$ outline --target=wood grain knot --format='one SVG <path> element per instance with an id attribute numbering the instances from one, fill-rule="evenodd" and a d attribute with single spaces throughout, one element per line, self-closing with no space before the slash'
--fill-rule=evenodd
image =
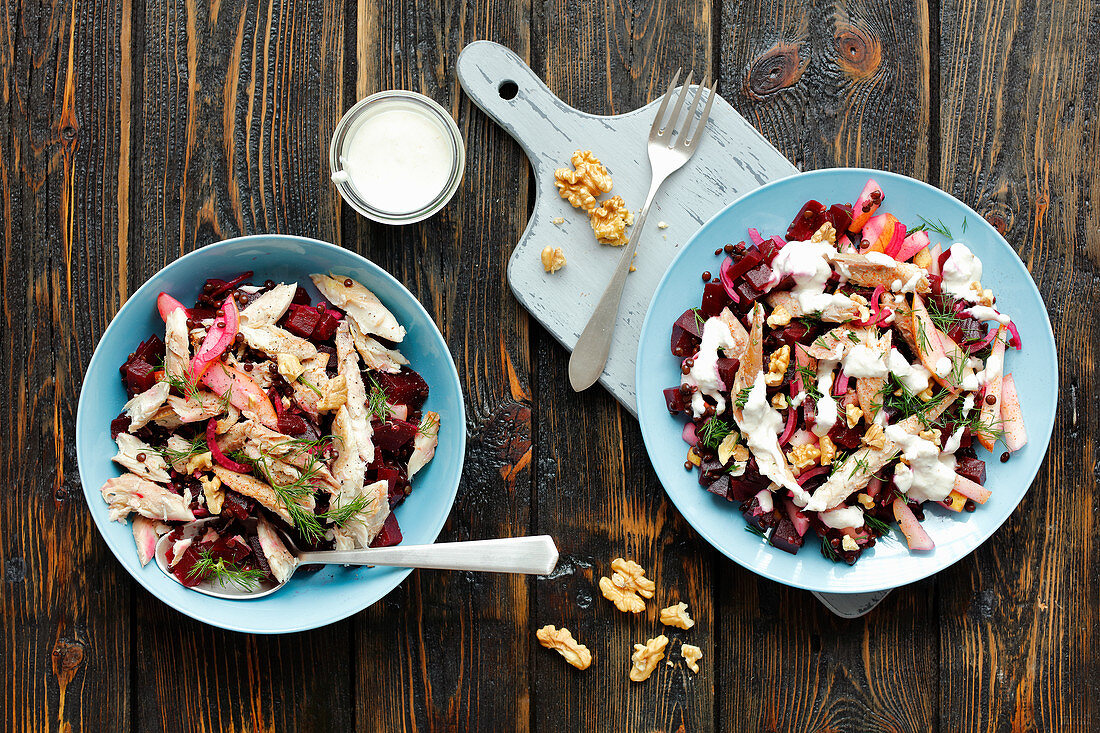
<path id="1" fill-rule="evenodd" d="M 758 101 L 783 89 L 792 86 L 798 82 L 808 65 L 810 59 L 801 57 L 802 43 L 779 41 L 751 62 L 745 71 L 744 89 L 747 96 Z"/>
<path id="2" fill-rule="evenodd" d="M 872 31 L 860 25 L 847 21 L 837 21 L 836 29 L 834 33 L 834 45 L 837 55 L 838 64 L 846 75 L 857 81 L 862 80 L 874 75 L 881 65 L 882 58 L 880 41 Z"/>
<path id="3" fill-rule="evenodd" d="M 52 651 L 51 658 L 52 670 L 62 690 L 64 690 L 73 679 L 84 658 L 84 643 L 77 640 L 61 638 L 57 641 Z"/>
<path id="4" fill-rule="evenodd" d="M 494 471 L 510 486 L 514 485 L 519 474 L 530 465 L 532 453 L 531 428 L 531 410 L 528 404 L 506 400 L 494 408 L 470 437 L 467 467 L 471 472 L 470 479 L 492 483 L 489 472 Z"/>

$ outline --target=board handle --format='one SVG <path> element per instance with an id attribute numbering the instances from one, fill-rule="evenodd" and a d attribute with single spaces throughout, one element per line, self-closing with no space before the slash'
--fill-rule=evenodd
<path id="1" fill-rule="evenodd" d="M 568 118 L 576 117 L 579 113 L 557 98 L 524 61 L 508 48 L 490 41 L 476 41 L 467 45 L 457 57 L 456 72 L 463 89 L 475 104 L 522 145 L 533 163 L 537 161 L 537 154 L 528 145 L 528 141 L 536 142 L 542 152 L 570 147 L 570 139 L 563 129 L 563 123 L 568 127 Z"/>

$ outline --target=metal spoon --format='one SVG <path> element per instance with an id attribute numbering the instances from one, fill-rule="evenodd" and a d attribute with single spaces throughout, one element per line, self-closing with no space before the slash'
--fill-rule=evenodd
<path id="1" fill-rule="evenodd" d="M 286 533 L 279 529 L 279 533 L 290 553 L 297 558 L 297 564 L 284 582 L 264 581 L 248 589 L 211 580 L 201 582 L 190 589 L 214 597 L 238 600 L 257 599 L 278 591 L 288 583 L 298 569 L 305 565 L 323 564 L 392 566 L 413 568 L 535 574 L 545 575 L 551 572 L 557 564 L 559 554 L 553 539 L 548 535 L 420 545 L 401 545 L 345 551 L 300 551 Z M 160 538 L 156 546 L 155 556 L 158 568 L 178 583 L 178 578 L 169 570 L 166 553 L 171 544 L 168 533 Z M 198 528 L 215 517 L 193 523 Z"/>

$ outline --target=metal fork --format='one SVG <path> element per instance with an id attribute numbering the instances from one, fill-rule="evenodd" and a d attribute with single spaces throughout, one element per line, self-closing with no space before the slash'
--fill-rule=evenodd
<path id="1" fill-rule="evenodd" d="M 692 79 L 690 71 L 668 119 L 662 124 L 680 74 L 678 70 L 665 94 L 649 134 L 648 151 L 651 167 L 651 185 L 643 207 L 632 226 L 631 235 L 608 285 L 578 340 L 570 358 L 568 373 L 571 386 L 576 391 L 583 391 L 597 381 L 607 361 L 625 283 L 633 257 L 644 232 L 644 225 L 652 203 L 658 190 L 667 177 L 683 166 L 692 156 L 707 122 L 717 85 L 710 85 L 709 74 L 698 88 L 681 127 L 677 128 Z M 705 87 L 709 94 L 699 122 L 692 127 Z"/>

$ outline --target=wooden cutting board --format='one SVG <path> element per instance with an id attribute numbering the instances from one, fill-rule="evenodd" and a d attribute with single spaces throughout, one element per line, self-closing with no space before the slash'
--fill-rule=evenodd
<path id="1" fill-rule="evenodd" d="M 631 209 L 640 210 L 651 179 L 646 143 L 660 100 L 623 115 L 601 116 L 580 112 L 559 99 L 513 51 L 491 41 L 478 41 L 467 45 L 457 59 L 457 75 L 464 90 L 474 103 L 518 141 L 529 158 L 535 177 L 535 206 L 527 226 L 508 262 L 508 280 L 515 297 L 566 349 L 571 351 L 609 280 L 620 255 L 620 248 L 597 244 L 587 216 L 560 197 L 554 185 L 554 170 L 570 166 L 571 155 L 578 149 L 591 149 L 612 174 L 614 186 L 609 195 L 621 195 Z M 631 237 L 643 236 L 634 261 L 637 270 L 628 276 L 610 354 L 599 382 L 635 417 L 635 369 L 638 338 L 653 292 L 674 257 L 702 224 L 730 202 L 765 183 L 797 173 L 797 169 L 720 96 L 715 99 L 705 133 L 691 161 L 664 183 L 654 202 L 643 232 L 628 230 Z M 869 612 L 887 593 L 850 595 L 814 594 L 836 614 L 851 618 Z M 545 273 L 539 256 L 545 246 L 562 247 L 569 264 L 554 274 Z"/>

